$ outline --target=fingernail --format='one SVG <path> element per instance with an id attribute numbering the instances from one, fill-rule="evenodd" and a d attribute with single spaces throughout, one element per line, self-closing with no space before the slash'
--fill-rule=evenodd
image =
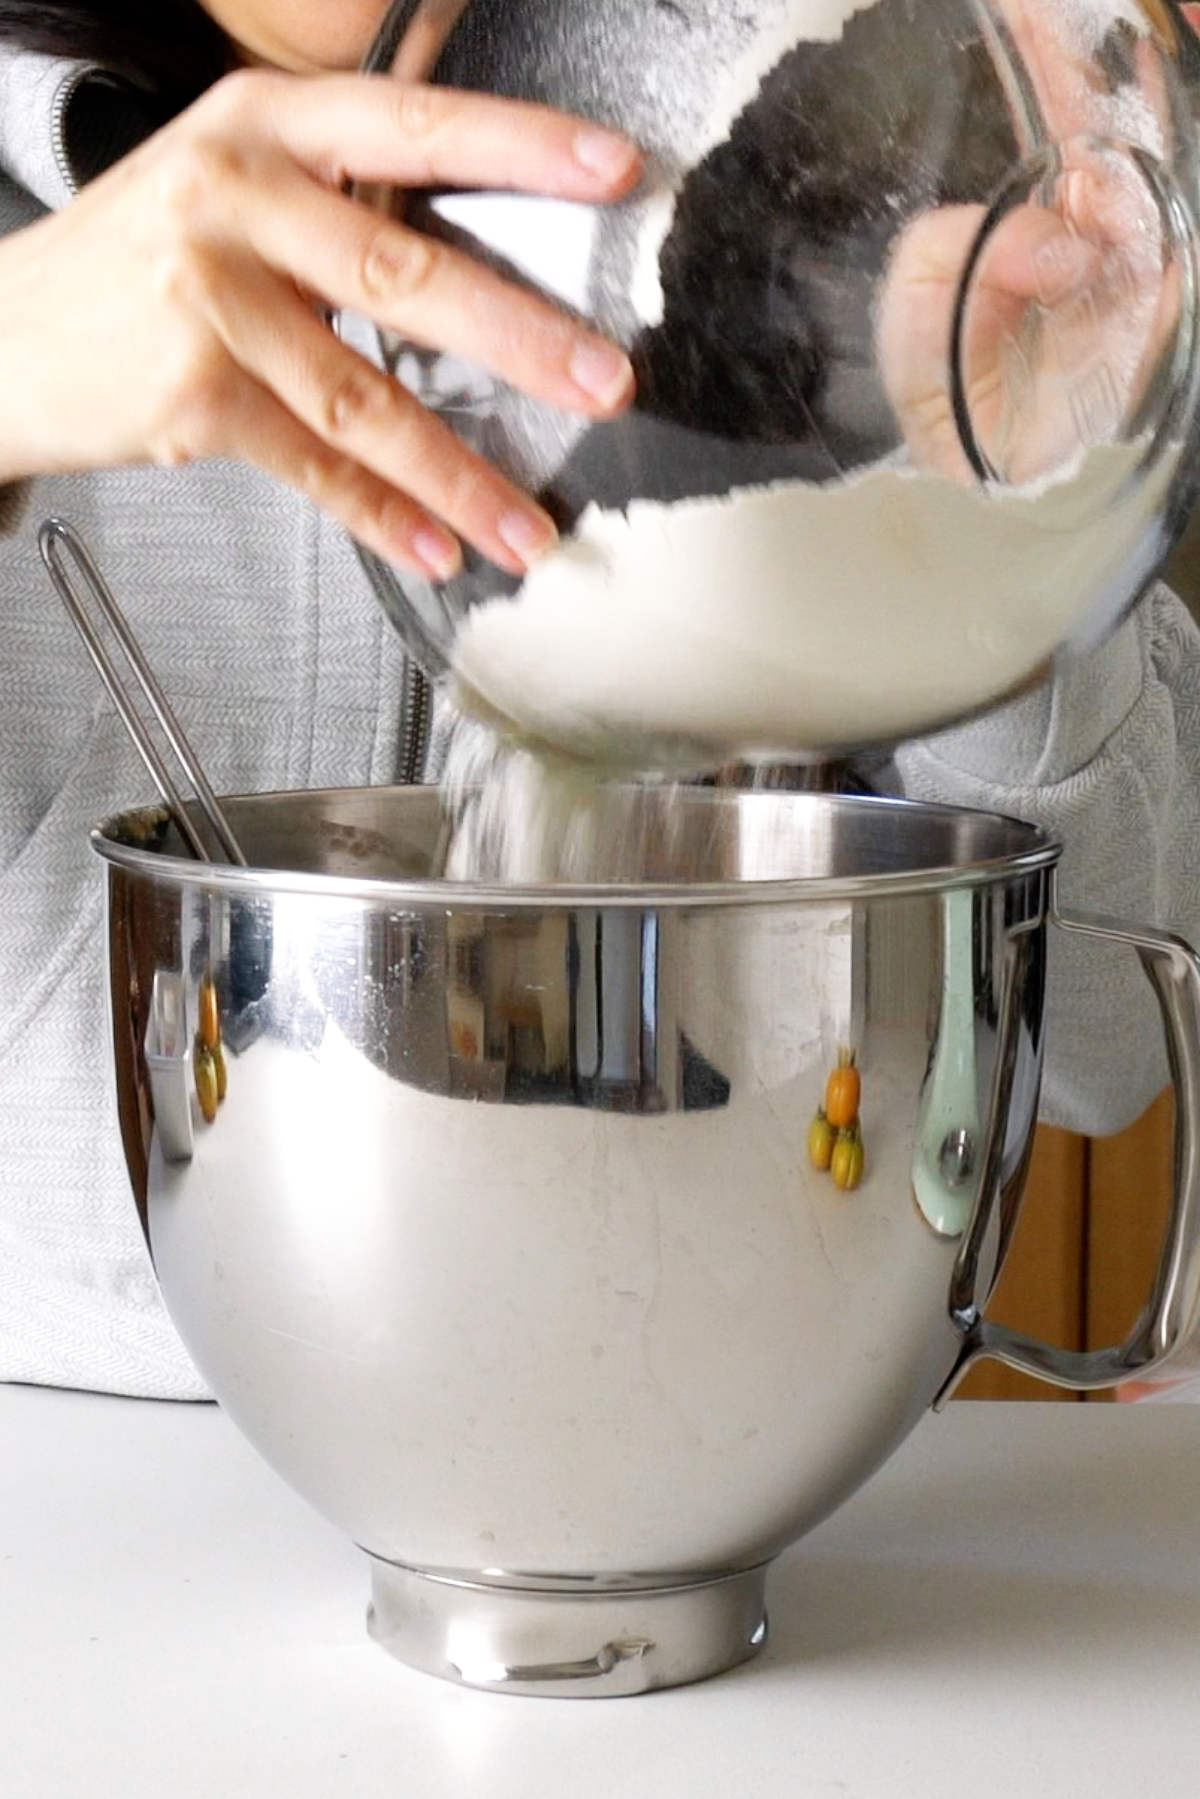
<path id="1" fill-rule="evenodd" d="M 1068 232 L 1059 232 L 1042 244 L 1035 253 L 1034 264 L 1040 299 L 1046 304 L 1052 304 L 1075 292 L 1080 286 L 1093 281 L 1102 268 L 1103 252 L 1087 239 Z"/>
<path id="2" fill-rule="evenodd" d="M 547 554 L 558 542 L 558 534 L 553 522 L 546 514 L 536 511 L 514 510 L 504 515 L 497 524 L 497 535 L 518 561 L 528 568 Z"/>
<path id="3" fill-rule="evenodd" d="M 574 143 L 574 154 L 577 161 L 586 171 L 608 181 L 616 182 L 628 175 L 640 161 L 640 152 L 637 146 L 627 137 L 600 127 L 588 126 L 577 133 Z"/>
<path id="4" fill-rule="evenodd" d="M 592 400 L 607 408 L 615 407 L 628 397 L 634 385 L 634 372 L 628 356 L 615 346 L 598 339 L 586 339 L 578 343 L 570 359 L 569 374 L 576 386 Z"/>
<path id="5" fill-rule="evenodd" d="M 413 534 L 411 542 L 412 549 L 427 570 L 435 579 L 443 581 L 450 579 L 459 572 L 462 566 L 462 552 L 458 541 L 449 533 L 434 525 L 430 524 L 418 528 Z"/>

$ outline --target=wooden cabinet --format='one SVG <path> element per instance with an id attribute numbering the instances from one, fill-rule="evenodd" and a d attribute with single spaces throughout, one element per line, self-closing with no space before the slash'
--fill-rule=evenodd
<path id="1" fill-rule="evenodd" d="M 1114 1138 L 1089 1140 L 1044 1127 L 1039 1131 L 1018 1227 L 1002 1278 L 989 1310 L 999 1320 L 1071 1348 L 1098 1348 L 1126 1334 L 1148 1296 L 1170 1204 L 1173 1163 L 1173 1101 L 1166 1093 L 1131 1129 Z M 962 1398 L 1035 1398 L 1076 1402 L 1081 1398 L 995 1364 L 983 1364 L 969 1376 L 957 1393 Z"/>

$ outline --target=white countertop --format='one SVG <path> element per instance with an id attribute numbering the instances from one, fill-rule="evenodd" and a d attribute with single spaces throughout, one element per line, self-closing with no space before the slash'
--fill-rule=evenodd
<path id="1" fill-rule="evenodd" d="M 213 1407 L 184 1407 L 0 1386 L 0 1794 L 5 1799 L 476 1799 L 760 1799 L 1131 1799 L 1195 1793 L 1200 1785 L 1200 1407 L 957 1405 L 923 1425 L 876 1481 L 779 1564 L 770 1587 L 772 1640 L 760 1659 L 703 1686 L 608 1702 L 546 1701 L 465 1692 L 405 1670 L 365 1638 L 366 1570 L 356 1552 L 277 1481 Z"/>

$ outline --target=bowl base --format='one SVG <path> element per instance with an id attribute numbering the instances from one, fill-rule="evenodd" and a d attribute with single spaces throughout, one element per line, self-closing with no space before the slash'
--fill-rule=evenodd
<path id="1" fill-rule="evenodd" d="M 757 1653 L 766 1640 L 765 1567 L 689 1584 L 650 1587 L 538 1586 L 493 1585 L 435 1575 L 371 1557 L 372 1602 L 367 1616 L 370 1634 L 405 1664 L 461 1685 L 521 1695 L 580 1698 L 625 1696 L 697 1681 L 727 1670 Z"/>

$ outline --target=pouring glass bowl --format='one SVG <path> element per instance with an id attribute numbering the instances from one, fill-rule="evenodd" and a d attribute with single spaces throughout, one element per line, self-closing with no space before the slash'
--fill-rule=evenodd
<path id="1" fill-rule="evenodd" d="M 495 722 L 599 759 L 688 770 L 732 760 L 821 756 L 919 734 L 989 705 L 1112 628 L 1158 568 L 1188 512 L 1195 477 L 1188 449 L 1197 405 L 1196 141 L 1174 18 L 1152 0 L 937 0 L 915 12 L 904 0 L 760 0 L 735 10 L 716 0 L 663 9 L 644 0 L 397 0 L 379 33 L 369 68 L 568 106 L 628 129 L 649 151 L 649 176 L 631 200 L 608 211 L 498 193 L 399 194 L 362 189 L 362 196 L 466 247 L 587 316 L 631 349 L 640 387 L 630 414 L 592 424 L 533 401 L 458 360 L 414 349 L 345 314 L 339 329 L 548 505 L 565 530 L 565 548 L 521 583 L 476 556 L 442 585 L 365 557 L 375 590 L 419 665 Z"/>

